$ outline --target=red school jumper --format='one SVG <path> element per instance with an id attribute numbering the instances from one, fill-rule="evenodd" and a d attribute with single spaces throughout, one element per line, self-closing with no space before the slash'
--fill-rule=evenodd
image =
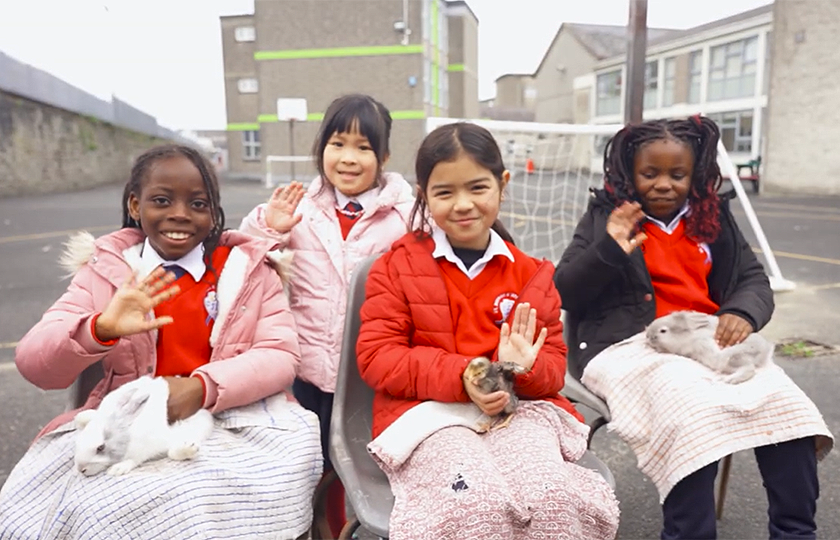
<path id="1" fill-rule="evenodd" d="M 443 258 L 436 259 L 445 283 L 449 300 L 457 352 L 468 356 L 493 358 L 498 345 L 499 331 L 502 324 L 507 318 L 521 291 L 537 271 L 537 263 L 531 257 L 520 257 L 513 262 L 503 255 L 495 255 L 486 265 L 478 276 L 471 280 L 457 265 Z"/>
<path id="2" fill-rule="evenodd" d="M 642 245 L 645 262 L 651 277 L 656 303 L 656 317 L 659 318 L 675 311 L 691 310 L 713 315 L 720 307 L 711 300 L 707 280 L 712 268 L 711 254 L 707 252 L 708 246 L 700 244 L 685 234 L 685 220 L 681 219 L 675 230 L 670 235 L 657 225 L 647 220 L 643 225 L 647 238 Z"/>
<path id="3" fill-rule="evenodd" d="M 208 267 L 200 280 L 197 283 L 187 271 L 173 283 L 180 287 L 179 293 L 155 307 L 155 317 L 169 316 L 173 319 L 172 323 L 158 329 L 156 376 L 188 376 L 197 368 L 208 363 L 212 352 L 209 341 L 218 308 L 216 292 L 216 282 L 232 249 L 227 246 L 217 246 L 211 257 L 212 266 L 215 273 Z"/>

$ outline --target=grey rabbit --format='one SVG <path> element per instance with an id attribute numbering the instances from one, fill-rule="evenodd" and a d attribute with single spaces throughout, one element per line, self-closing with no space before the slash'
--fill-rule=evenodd
<path id="1" fill-rule="evenodd" d="M 693 311 L 678 311 L 654 320 L 646 330 L 646 339 L 650 347 L 659 352 L 675 354 L 692 359 L 723 375 L 724 381 L 730 384 L 737 384 L 747 381 L 755 375 L 756 369 L 771 363 L 774 347 L 772 343 L 756 333 L 750 334 L 743 342 L 721 349 L 717 344 L 714 337 L 718 322 L 717 317 Z"/>

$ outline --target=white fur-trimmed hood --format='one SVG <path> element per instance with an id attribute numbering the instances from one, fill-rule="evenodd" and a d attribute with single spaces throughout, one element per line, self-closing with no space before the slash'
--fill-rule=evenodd
<path id="1" fill-rule="evenodd" d="M 97 248 L 97 239 L 90 233 L 86 231 L 80 231 L 69 236 L 64 245 L 64 250 L 59 258 L 59 265 L 66 273 L 66 277 L 72 277 L 85 265 L 92 260 Z M 266 252 L 266 262 L 275 269 L 285 285 L 290 281 L 292 264 L 293 252 L 289 250 L 274 249 Z"/>
<path id="2" fill-rule="evenodd" d="M 224 321 L 255 266 L 261 262 L 270 266 L 280 277 L 285 289 L 290 281 L 293 252 L 289 250 L 279 250 L 268 241 L 251 237 L 235 231 L 227 231 L 223 234 L 221 245 L 231 246 L 231 252 L 220 274 L 216 286 L 219 310 L 216 321 Z M 59 264 L 67 273 L 68 277 L 73 276 L 86 265 L 97 261 L 100 252 L 111 254 L 122 260 L 132 271 L 141 272 L 141 253 L 144 237 L 141 231 L 134 229 L 122 229 L 98 239 L 85 230 L 70 236 L 65 244 L 65 249 L 59 259 Z M 215 324 L 210 339 L 211 346 L 215 345 L 223 324 Z"/>

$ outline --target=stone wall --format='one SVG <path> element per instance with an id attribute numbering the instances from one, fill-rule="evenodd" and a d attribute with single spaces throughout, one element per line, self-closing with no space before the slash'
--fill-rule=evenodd
<path id="1" fill-rule="evenodd" d="M 0 197 L 80 190 L 111 183 L 122 183 L 127 181 L 131 166 L 136 157 L 149 148 L 167 141 L 149 135 L 141 134 L 104 122 L 96 118 L 71 112 L 5 92 L 0 91 Z"/>

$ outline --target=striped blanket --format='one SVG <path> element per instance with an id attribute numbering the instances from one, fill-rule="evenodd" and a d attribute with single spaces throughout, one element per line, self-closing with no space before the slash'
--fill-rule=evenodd
<path id="1" fill-rule="evenodd" d="M 721 376 L 695 361 L 675 355 L 658 353 L 648 348 L 643 332 L 605 350 L 588 363 L 581 380 L 591 391 L 605 399 L 613 416 L 607 428 L 617 433 L 634 451 L 640 468 L 655 484 L 663 501 L 675 484 L 693 472 L 734 452 L 816 435 L 818 459 L 822 459 L 833 447 L 833 437 L 815 405 L 778 365 L 772 364 L 758 370 L 753 379 L 737 385 L 724 383 Z"/>
<path id="2" fill-rule="evenodd" d="M 312 494 L 321 475 L 322 463 L 318 423 L 316 416 L 280 394 L 248 406 L 218 413 L 214 430 L 194 460 L 178 462 L 164 459 L 146 463 L 124 476 L 115 477 L 104 474 L 86 478 L 73 468 L 75 432 L 72 422 L 39 439 L 16 466 L 0 492 L 0 539 L 190 539 L 253 538 L 294 539 L 306 533 L 312 521 Z"/>

